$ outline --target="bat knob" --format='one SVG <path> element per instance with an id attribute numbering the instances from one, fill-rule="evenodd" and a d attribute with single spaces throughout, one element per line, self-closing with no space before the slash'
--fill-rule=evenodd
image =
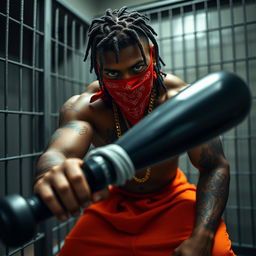
<path id="1" fill-rule="evenodd" d="M 0 233 L 0 238 L 7 246 L 14 247 L 19 246 L 24 243 L 31 239 L 34 235 L 36 230 L 36 222 L 34 214 L 32 209 L 28 201 L 21 196 L 16 194 L 10 195 L 5 197 L 5 198 L 0 200 L 0 228 L 1 226 Z"/>

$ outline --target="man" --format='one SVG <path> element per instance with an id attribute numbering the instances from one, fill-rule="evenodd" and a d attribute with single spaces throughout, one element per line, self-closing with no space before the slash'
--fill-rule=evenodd
<path id="1" fill-rule="evenodd" d="M 224 156 L 220 140 L 217 138 L 188 152 L 191 161 L 198 169 L 200 173 L 197 189 L 187 182 L 186 178 L 178 166 L 178 156 L 156 166 L 137 172 L 135 177 L 119 187 L 113 186 L 106 190 L 92 194 L 82 171 L 83 159 L 91 144 L 97 147 L 112 143 L 132 126 L 136 124 L 144 117 L 187 85 L 175 76 L 163 73 L 160 69 L 160 60 L 158 46 L 154 36 L 154 31 L 147 23 L 147 19 L 144 15 L 121 8 L 120 10 L 107 10 L 104 16 L 93 20 L 88 33 L 89 38 L 85 60 L 91 50 L 91 67 L 96 73 L 98 80 L 89 85 L 86 92 L 71 98 L 61 107 L 60 128 L 56 130 L 46 150 L 39 160 L 37 166 L 37 176 L 34 188 L 35 192 L 40 195 L 59 220 L 66 221 L 70 215 L 79 216 L 81 207 L 86 209 L 67 238 L 60 255 L 164 255 L 200 256 L 217 255 L 233 255 L 225 225 L 221 218 L 228 197 L 229 183 L 229 166 Z"/>

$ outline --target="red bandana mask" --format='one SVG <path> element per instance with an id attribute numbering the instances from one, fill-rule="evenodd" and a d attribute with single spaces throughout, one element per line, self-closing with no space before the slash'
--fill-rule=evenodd
<path id="1" fill-rule="evenodd" d="M 139 74 L 127 79 L 115 80 L 103 78 L 103 82 L 106 89 L 119 107 L 127 120 L 133 125 L 134 125 L 142 119 L 145 111 L 149 103 L 151 91 L 153 87 L 154 79 L 157 75 L 153 69 L 153 61 L 151 56 L 149 65 L 146 70 Z M 92 96 L 91 101 L 92 102 L 103 96 L 104 96 L 104 92 L 101 91 Z"/>

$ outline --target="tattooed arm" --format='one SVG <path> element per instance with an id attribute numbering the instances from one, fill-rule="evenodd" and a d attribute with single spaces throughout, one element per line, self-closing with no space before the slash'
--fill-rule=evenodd
<path id="1" fill-rule="evenodd" d="M 200 175 L 198 184 L 197 189 L 197 210 L 195 228 L 202 226 L 208 229 L 213 233 L 215 232 L 222 214 L 224 210 L 228 198 L 229 190 L 229 183 L 230 179 L 229 170 L 229 166 L 224 156 L 220 139 L 215 139 L 210 142 L 206 145 L 198 149 L 194 153 L 199 155 L 193 156 L 193 153 L 190 154 L 191 159 L 200 171 Z"/>
<path id="2" fill-rule="evenodd" d="M 84 104 L 84 98 L 82 103 L 77 100 L 82 97 L 77 96 L 73 97 L 64 104 L 61 110 L 60 121 L 60 126 L 54 133 L 45 151 L 38 160 L 36 168 L 36 180 L 34 186 L 34 190 L 37 195 L 38 193 L 53 213 L 60 221 L 66 221 L 70 214 L 77 217 L 80 212 L 80 207 L 84 206 L 91 198 L 90 190 L 82 170 L 83 163 L 82 159 L 90 146 L 93 134 L 93 129 L 91 124 L 87 121 L 79 120 L 79 115 L 83 110 L 82 115 L 86 120 L 90 120 L 90 114 L 88 105 Z"/>
<path id="3" fill-rule="evenodd" d="M 79 158 L 83 158 L 89 147 L 92 133 L 92 129 L 89 123 L 81 121 L 77 121 L 73 120 L 73 121 L 68 122 L 56 130 L 52 136 L 50 141 L 45 152 L 39 159 L 36 170 L 36 177 L 38 180 L 38 176 L 42 176 L 46 172 L 52 167 L 60 164 L 67 158 L 75 157 Z"/>
<path id="4" fill-rule="evenodd" d="M 198 168 L 200 172 L 199 180 L 197 185 L 196 204 L 196 215 L 194 228 L 191 237 L 183 242 L 176 250 L 175 255 L 199 255 L 210 256 L 215 232 L 217 228 L 228 198 L 229 190 L 229 179 L 230 181 L 229 167 L 228 163 L 224 155 L 220 139 L 216 138 L 208 143 L 196 148 L 188 153 L 190 159 L 194 166 Z"/>

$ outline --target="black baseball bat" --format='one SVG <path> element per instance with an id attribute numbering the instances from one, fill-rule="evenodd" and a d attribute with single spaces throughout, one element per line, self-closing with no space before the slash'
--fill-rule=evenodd
<path id="1" fill-rule="evenodd" d="M 217 136 L 236 125 L 244 119 L 249 112 L 251 104 L 251 97 L 249 89 L 243 80 L 233 73 L 222 72 L 218 72 L 209 75 L 192 84 L 175 96 L 157 108 L 149 115 L 120 138 L 115 143 L 123 148 L 128 154 L 137 170 L 148 167 L 180 154 Z M 19 246 L 31 239 L 35 233 L 35 228 L 37 223 L 50 217 L 52 214 L 41 199 L 36 195 L 26 199 L 19 195 L 10 195 L 0 200 L 0 238 L 7 246 Z M 89 184 L 92 191 L 97 191 L 106 187 L 116 181 L 116 173 L 110 160 L 101 156 L 89 158 L 84 165 L 84 171 Z"/>
<path id="2" fill-rule="evenodd" d="M 251 95 L 248 87 L 242 79 L 233 73 L 225 72 L 217 72 L 206 76 L 188 87 L 172 98 L 165 103 L 161 105 L 139 123 L 116 142 L 119 145 L 127 152 L 131 159 L 137 170 L 145 168 L 163 161 L 166 159 L 185 152 L 221 134 L 241 122 L 248 115 L 251 105 Z"/>

